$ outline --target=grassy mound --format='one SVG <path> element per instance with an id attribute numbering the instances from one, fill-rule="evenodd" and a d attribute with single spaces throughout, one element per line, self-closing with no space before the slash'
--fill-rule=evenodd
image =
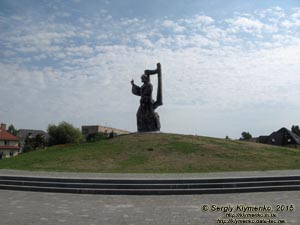
<path id="1" fill-rule="evenodd" d="M 148 173 L 205 172 L 238 171 L 276 170 L 287 169 L 300 169 L 300 149 L 283 148 L 260 144 L 206 137 L 172 134 L 151 134 L 133 134 L 116 137 L 112 139 L 92 143 L 88 143 L 77 145 L 55 146 L 46 149 L 28 153 L 12 158 L 0 160 L 0 169 L 13 169 L 28 170 L 51 171 L 86 172 L 111 172 L 134 173 Z"/>

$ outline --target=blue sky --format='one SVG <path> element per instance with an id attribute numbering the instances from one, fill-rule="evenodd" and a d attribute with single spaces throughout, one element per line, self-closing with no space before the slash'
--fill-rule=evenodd
<path id="1" fill-rule="evenodd" d="M 46 129 L 48 124 L 66 121 L 78 126 L 92 124 L 98 124 L 136 131 L 135 115 L 139 104 L 139 99 L 131 94 L 130 81 L 133 77 L 136 84 L 140 84 L 140 76 L 145 69 L 154 69 L 157 62 L 161 62 L 163 73 L 163 88 L 164 105 L 156 110 L 161 116 L 162 131 L 187 134 L 195 134 L 209 136 L 238 138 L 242 131 L 248 131 L 255 136 L 267 134 L 284 126 L 289 128 L 294 124 L 300 124 L 299 111 L 300 77 L 300 1 L 244 1 L 238 0 L 220 1 L 198 1 L 194 0 L 178 1 L 157 0 L 147 1 L 130 0 L 116 1 L 105 0 L 101 1 L 26 1 L 0 0 L 0 121 L 8 124 L 12 123 L 18 128 Z M 152 83 L 156 86 L 155 78 Z"/>

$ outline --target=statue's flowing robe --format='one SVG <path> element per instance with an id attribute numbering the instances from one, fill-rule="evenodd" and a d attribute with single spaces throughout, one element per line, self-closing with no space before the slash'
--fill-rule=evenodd
<path id="1" fill-rule="evenodd" d="M 153 88 L 152 84 L 150 82 L 146 82 L 148 83 L 145 83 L 140 87 L 134 84 L 132 86 L 132 92 L 134 95 L 141 96 L 139 110 L 138 108 L 137 115 L 137 127 L 139 132 L 159 131 L 160 129 L 159 115 L 158 114 L 154 112 L 153 106 L 154 102 L 152 98 L 152 94 Z"/>

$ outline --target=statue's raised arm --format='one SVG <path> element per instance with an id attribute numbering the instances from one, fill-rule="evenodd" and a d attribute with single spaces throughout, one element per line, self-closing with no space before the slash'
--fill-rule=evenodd
<path id="1" fill-rule="evenodd" d="M 141 88 L 134 84 L 134 80 L 132 78 L 131 82 L 132 88 L 132 92 L 134 95 L 141 96 Z"/>

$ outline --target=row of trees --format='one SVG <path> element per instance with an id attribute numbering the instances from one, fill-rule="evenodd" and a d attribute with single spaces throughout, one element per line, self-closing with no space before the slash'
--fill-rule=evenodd
<path id="1" fill-rule="evenodd" d="M 47 146 L 66 144 L 77 144 L 81 143 L 85 141 L 90 142 L 102 140 L 114 137 L 114 133 L 105 134 L 101 133 L 90 134 L 86 137 L 83 136 L 80 129 L 76 128 L 71 124 L 63 121 L 57 125 L 49 124 L 47 130 L 49 136 L 50 137 L 46 139 L 44 135 L 40 134 L 34 136 L 29 134 L 25 139 L 24 144 L 24 152 L 27 152 L 44 148 Z M 8 131 L 12 134 L 17 135 L 17 131 L 13 125 L 9 125 Z"/>
<path id="2" fill-rule="evenodd" d="M 49 139 L 48 141 L 41 135 L 37 135 L 34 137 L 27 136 L 25 140 L 25 146 L 24 151 L 29 151 L 41 148 L 43 148 L 48 145 L 55 145 L 62 144 L 73 143 L 77 144 L 83 142 L 85 139 L 81 133 L 80 129 L 76 128 L 71 124 L 63 121 L 57 125 L 49 124 L 47 131 L 49 135 Z M 86 139 L 88 141 L 94 141 L 101 140 L 107 138 L 104 134 L 90 134 Z M 250 140 L 253 136 L 248 132 L 241 132 L 241 140 Z M 13 125 L 8 126 L 8 132 L 14 135 L 17 135 L 17 131 Z M 293 132 L 300 136 L 300 130 L 298 125 L 293 125 L 291 129 Z M 225 139 L 230 139 L 227 135 Z"/>
<path id="3" fill-rule="evenodd" d="M 108 135 L 99 133 L 93 134 L 88 135 L 88 137 L 84 137 L 81 132 L 80 129 L 76 128 L 71 124 L 63 121 L 57 125 L 49 124 L 47 130 L 49 136 L 50 137 L 46 139 L 45 135 L 39 134 L 34 136 L 29 134 L 24 141 L 24 152 L 28 152 L 34 150 L 45 148 L 47 146 L 57 145 L 64 144 L 77 144 L 81 143 L 85 141 L 91 142 L 93 141 L 97 141 L 113 137 L 114 134 L 112 133 Z M 8 132 L 16 136 L 18 132 L 12 124 L 8 128 Z"/>
<path id="4" fill-rule="evenodd" d="M 45 148 L 47 146 L 49 146 L 61 144 L 73 143 L 77 144 L 83 142 L 85 139 L 78 128 L 76 128 L 71 124 L 66 122 L 62 122 L 57 125 L 50 124 L 48 127 L 47 131 L 50 139 L 46 139 L 45 135 L 39 134 L 33 136 L 29 134 L 25 139 L 24 142 L 24 147 L 23 151 L 28 152 L 34 150 Z M 12 124 L 8 127 L 7 131 L 12 134 L 16 136 L 17 136 L 18 132 Z M 90 141 L 97 140 L 100 138 L 96 135 L 93 140 L 93 138 L 92 137 Z"/>

